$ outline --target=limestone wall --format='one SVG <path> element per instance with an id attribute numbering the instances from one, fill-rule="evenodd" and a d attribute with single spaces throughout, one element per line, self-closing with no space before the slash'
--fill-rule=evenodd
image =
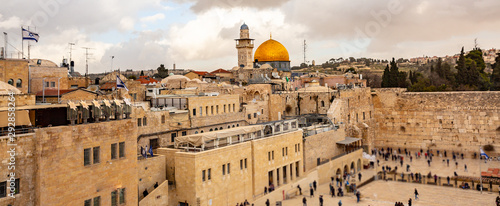
<path id="1" fill-rule="evenodd" d="M 0 162 L 0 182 L 3 182 L 9 179 L 11 172 L 15 173 L 15 179 L 20 178 L 20 193 L 15 195 L 15 199 L 8 196 L 0 199 L 0 205 L 18 205 L 29 206 L 36 205 L 36 187 L 37 156 L 34 155 L 36 151 L 36 139 L 34 133 L 27 134 L 17 134 L 16 142 L 10 142 L 7 135 L 0 137 Z M 15 156 L 14 165 L 9 165 L 10 161 L 10 153 L 6 153 L 15 147 Z M 9 170 L 9 166 L 14 166 L 13 170 Z M 7 144 L 18 144 L 14 146 Z M 7 182 L 8 185 L 11 182 Z"/>
<path id="2" fill-rule="evenodd" d="M 341 175 L 345 172 L 358 172 L 363 168 L 362 164 L 363 164 L 362 152 L 364 152 L 360 149 L 353 152 L 340 157 L 336 159 L 332 160 L 327 163 L 317 167 L 318 171 L 318 180 L 319 184 L 327 183 L 331 181 L 331 177 L 336 177 L 337 173 Z"/>
<path id="3" fill-rule="evenodd" d="M 319 158 L 323 161 L 327 160 L 342 153 L 344 148 L 340 147 L 335 143 L 345 139 L 345 131 L 338 129 L 340 130 L 333 130 L 314 135 L 309 136 L 305 138 L 304 145 L 304 162 L 305 170 L 309 171 L 317 166 L 317 159 Z"/>
<path id="4" fill-rule="evenodd" d="M 100 196 L 102 205 L 111 205 L 111 192 L 121 188 L 125 188 L 125 203 L 130 204 L 137 204 L 138 200 L 137 155 L 136 149 L 137 141 L 137 128 L 133 121 L 129 119 L 115 121 L 67 126 L 49 127 L 35 130 L 37 142 L 35 155 L 37 160 L 36 188 L 38 205 L 82 205 L 85 200 Z M 100 162 L 84 166 L 84 148 L 100 147 Z M 125 142 L 125 157 L 115 159 L 111 159 L 111 144 Z"/>
<path id="5" fill-rule="evenodd" d="M 14 95 L 15 99 L 15 106 L 19 106 L 34 105 L 35 103 L 35 95 L 31 94 L 17 94 L 19 95 Z M 10 104 L 9 98 L 12 96 L 8 95 L 0 95 L 0 107 L 8 107 L 9 102 Z"/>
<path id="6" fill-rule="evenodd" d="M 68 83 L 68 72 L 66 67 L 41 66 L 31 66 L 30 71 L 31 85 L 30 92 L 35 94 L 40 91 L 43 91 L 43 89 L 56 89 L 57 91 L 58 85 L 58 79 L 59 81 L 59 87 L 61 90 L 70 88 L 71 84 Z M 49 83 L 48 88 L 46 84 L 44 87 L 44 81 Z"/>
<path id="7" fill-rule="evenodd" d="M 3 59 L 1 60 L 0 61 L 0 81 L 8 82 L 10 78 L 11 79 L 13 80 L 13 87 L 17 87 L 16 83 L 19 78 L 22 82 L 22 86 L 17 88 L 23 93 L 28 93 L 29 77 L 29 71 L 28 62 L 27 60 L 13 59 Z"/>
<path id="8" fill-rule="evenodd" d="M 150 193 L 155 183 L 162 184 L 166 179 L 166 163 L 165 156 L 159 155 L 151 158 L 143 159 L 138 160 L 137 170 L 138 172 L 138 190 L 140 194 L 139 196 L 142 198 L 142 193 L 146 188 Z"/>
<path id="9" fill-rule="evenodd" d="M 143 199 L 139 202 L 139 206 L 164 206 L 168 205 L 169 190 L 169 186 L 168 181 L 164 181 L 163 183 L 159 183 L 160 185 L 152 192 L 145 198 Z"/>
<path id="10" fill-rule="evenodd" d="M 500 92 L 444 92 L 422 93 L 404 93 L 400 91 L 377 89 L 373 99 L 375 109 L 376 129 L 376 137 L 374 142 L 376 146 L 388 146 L 405 148 L 433 148 L 451 150 L 462 152 L 468 155 L 479 151 L 479 146 L 490 144 L 494 146 L 496 151 L 500 151 L 500 145 L 497 140 L 500 136 Z"/>

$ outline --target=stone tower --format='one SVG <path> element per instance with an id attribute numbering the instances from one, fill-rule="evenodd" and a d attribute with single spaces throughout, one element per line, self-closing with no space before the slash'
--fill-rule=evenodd
<path id="1" fill-rule="evenodd" d="M 238 53 L 238 67 L 253 67 L 253 60 L 252 56 L 254 45 L 254 39 L 250 39 L 249 36 L 249 29 L 247 25 L 243 24 L 240 28 L 240 38 L 236 40 L 236 46 Z"/>

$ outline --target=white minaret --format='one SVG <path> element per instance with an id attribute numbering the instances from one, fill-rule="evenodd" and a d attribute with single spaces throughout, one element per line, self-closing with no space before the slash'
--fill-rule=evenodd
<path id="1" fill-rule="evenodd" d="M 249 30 L 248 26 L 244 23 L 240 28 L 240 37 L 239 39 L 235 39 L 236 41 L 236 46 L 238 53 L 238 66 L 241 67 L 241 66 L 246 67 L 253 67 L 253 58 L 254 39 L 250 39 L 249 36 Z"/>

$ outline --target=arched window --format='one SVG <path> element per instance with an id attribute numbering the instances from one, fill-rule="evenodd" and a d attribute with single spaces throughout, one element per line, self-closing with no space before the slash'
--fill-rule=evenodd
<path id="1" fill-rule="evenodd" d="M 201 129 L 200 133 L 204 133 L 203 129 L 202 131 Z"/>
<path id="2" fill-rule="evenodd" d="M 321 102 L 321 107 L 325 107 L 325 104 L 323 100 Z"/>
<path id="3" fill-rule="evenodd" d="M 213 129 L 208 130 L 211 131 L 213 131 Z"/>
<path id="4" fill-rule="evenodd" d="M 223 127 L 218 128 L 221 130 L 223 130 Z"/>
<path id="5" fill-rule="evenodd" d="M 22 80 L 20 79 L 19 78 L 16 82 L 16 86 L 17 88 L 21 88 L 22 86 Z"/>
<path id="6" fill-rule="evenodd" d="M 195 131 L 195 134 L 198 134 L 198 131 Z"/>
<path id="7" fill-rule="evenodd" d="M 237 124 L 236 127 L 239 127 L 239 124 Z"/>
<path id="8" fill-rule="evenodd" d="M 215 131 L 218 131 L 218 128 L 215 128 Z"/>
<path id="9" fill-rule="evenodd" d="M 14 84 L 14 80 L 13 79 L 9 79 L 8 81 L 8 85 L 9 84 L 13 86 Z"/>

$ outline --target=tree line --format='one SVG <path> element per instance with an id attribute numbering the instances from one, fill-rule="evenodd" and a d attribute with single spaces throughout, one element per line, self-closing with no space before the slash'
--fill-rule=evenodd
<path id="1" fill-rule="evenodd" d="M 408 91 L 415 92 L 451 91 L 500 91 L 500 54 L 495 58 L 495 62 L 492 66 L 493 72 L 489 74 L 485 72 L 486 65 L 483 58 L 483 54 L 481 49 L 476 47 L 466 55 L 463 47 L 454 68 L 447 62 L 443 62 L 440 57 L 437 62 L 421 66 L 415 71 L 404 72 L 399 70 L 397 63 L 394 59 L 386 66 L 382 78 L 381 87 L 397 87 L 408 88 Z"/>

